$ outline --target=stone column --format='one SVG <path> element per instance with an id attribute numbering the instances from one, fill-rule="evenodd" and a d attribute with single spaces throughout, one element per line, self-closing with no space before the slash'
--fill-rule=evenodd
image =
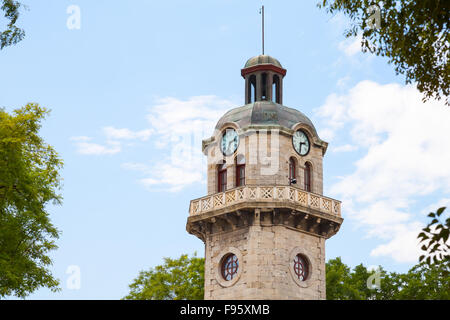
<path id="1" fill-rule="evenodd" d="M 236 166 L 234 162 L 234 160 L 232 163 L 228 163 L 227 161 L 227 191 L 236 187 Z"/>
<path id="2" fill-rule="evenodd" d="M 261 88 L 262 75 L 261 73 L 257 73 L 256 76 L 256 94 L 255 101 L 261 101 L 262 99 L 262 86 Z"/>
<path id="3" fill-rule="evenodd" d="M 250 102 L 251 93 L 250 95 L 249 93 L 250 89 L 250 83 L 249 76 L 248 74 L 245 78 L 245 104 L 249 104 Z"/>
<path id="4" fill-rule="evenodd" d="M 280 76 L 279 83 L 279 90 L 280 100 L 279 104 L 283 105 L 283 78 L 284 77 Z"/>
<path id="5" fill-rule="evenodd" d="M 266 89 L 267 95 L 267 100 L 269 101 L 273 101 L 272 93 L 273 79 L 273 74 L 272 72 L 268 72 L 267 75 Z"/>

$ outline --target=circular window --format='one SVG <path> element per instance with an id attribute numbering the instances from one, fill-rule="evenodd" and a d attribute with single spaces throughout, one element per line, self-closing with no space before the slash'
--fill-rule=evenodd
<path id="1" fill-rule="evenodd" d="M 231 280 L 237 275 L 239 268 L 239 261 L 236 255 L 232 253 L 224 257 L 223 261 L 222 262 L 222 277 L 227 281 Z"/>
<path id="2" fill-rule="evenodd" d="M 308 277 L 308 272 L 309 268 L 307 260 L 303 255 L 299 254 L 297 254 L 294 259 L 294 264 L 293 266 L 295 274 L 298 280 L 302 281 L 306 281 Z"/>

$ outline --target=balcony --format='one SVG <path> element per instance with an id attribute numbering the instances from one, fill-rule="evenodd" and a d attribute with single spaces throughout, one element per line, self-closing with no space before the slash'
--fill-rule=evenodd
<path id="1" fill-rule="evenodd" d="M 247 185 L 222 192 L 210 195 L 197 199 L 191 201 L 189 212 L 190 217 L 202 215 L 208 213 L 215 215 L 215 213 L 220 213 L 241 208 L 244 203 L 246 208 L 259 208 L 263 209 L 280 208 L 285 208 L 307 213 L 311 212 L 320 214 L 330 215 L 334 218 L 341 218 L 341 202 L 324 196 L 308 192 L 296 187 L 290 186 L 257 186 Z"/>

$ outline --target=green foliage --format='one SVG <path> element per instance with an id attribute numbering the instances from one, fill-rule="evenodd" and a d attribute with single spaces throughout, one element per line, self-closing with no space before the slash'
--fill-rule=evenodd
<path id="1" fill-rule="evenodd" d="M 430 266 L 424 263 L 417 264 L 405 274 L 395 273 L 388 273 L 380 267 L 379 269 L 380 289 L 368 289 L 367 282 L 370 276 L 374 275 L 375 271 L 368 271 L 366 267 L 361 264 L 357 266 L 352 270 L 342 262 L 339 258 L 329 260 L 326 265 L 326 288 L 328 300 L 432 300 L 440 299 L 442 300 L 450 300 L 450 278 L 448 275 L 448 268 L 443 264 L 435 264 Z"/>
<path id="2" fill-rule="evenodd" d="M 329 260 L 326 264 L 326 295 L 328 300 L 348 299 L 352 299 L 356 294 L 355 290 L 349 286 L 350 273 L 350 269 L 342 262 L 340 257 Z"/>
<path id="3" fill-rule="evenodd" d="M 417 82 L 417 87 L 424 95 L 424 100 L 434 97 L 438 100 L 449 96 L 450 71 L 449 62 L 450 55 L 449 48 L 450 38 L 448 26 L 450 19 L 450 1 L 421 0 L 321 0 L 318 6 L 325 9 L 332 14 L 341 12 L 350 18 L 352 24 L 345 34 L 346 38 L 362 34 L 362 51 L 368 51 L 377 55 L 387 57 L 390 64 L 394 65 L 397 74 L 401 73 L 406 76 L 406 83 Z M 380 9 L 380 28 L 373 28 L 373 4 Z"/>
<path id="4" fill-rule="evenodd" d="M 440 220 L 442 214 L 447 208 L 443 207 L 438 209 L 435 214 L 432 212 L 428 215 L 432 220 L 422 231 L 418 236 L 422 244 L 422 250 L 426 253 L 421 256 L 419 261 L 425 261 L 429 266 L 433 263 L 445 263 L 448 267 L 450 264 L 450 248 L 448 238 L 449 240 L 450 228 L 450 216 L 443 224 Z"/>
<path id="5" fill-rule="evenodd" d="M 1 7 L 0 8 L 4 13 L 5 18 L 9 20 L 9 22 L 7 25 L 6 30 L 0 32 L 0 50 L 7 46 L 9 46 L 17 43 L 23 39 L 25 35 L 24 30 L 17 27 L 16 24 L 17 20 L 19 17 L 19 10 L 22 4 L 15 0 L 0 0 Z"/>
<path id="6" fill-rule="evenodd" d="M 362 263 L 351 269 L 343 263 L 340 257 L 329 260 L 326 264 L 326 290 L 327 300 L 450 300 L 450 278 L 448 274 L 448 267 L 444 264 L 434 264 L 430 266 L 425 263 L 417 264 L 406 273 L 388 273 L 380 266 L 377 271 L 373 270 L 369 271 Z M 129 287 L 131 292 L 123 299 L 132 300 L 202 300 L 204 293 L 204 258 L 190 257 L 183 255 L 178 259 L 165 258 L 165 263 L 147 271 L 142 271 Z M 379 277 L 379 288 L 368 288 L 367 283 L 370 277 Z"/>
<path id="7" fill-rule="evenodd" d="M 53 148 L 45 143 L 38 134 L 42 121 L 48 113 L 46 109 L 40 107 L 36 104 L 29 104 L 24 107 L 14 111 L 12 116 L 0 108 L 0 297 L 12 295 L 23 298 L 40 287 L 47 287 L 53 290 L 58 290 L 58 282 L 47 268 L 52 262 L 47 253 L 57 247 L 53 240 L 59 237 L 57 229 L 52 225 L 45 207 L 50 202 L 61 204 L 61 197 L 57 192 L 60 187 L 60 177 L 58 171 L 62 166 L 62 162 Z"/>
<path id="8" fill-rule="evenodd" d="M 367 288 L 367 280 L 375 271 L 370 272 L 361 264 L 355 267 L 353 271 L 346 265 L 342 261 L 340 257 L 329 260 L 326 264 L 326 290 L 327 300 L 358 300 L 367 299 L 372 296 L 371 290 Z"/>
<path id="9" fill-rule="evenodd" d="M 189 258 L 185 253 L 178 259 L 164 258 L 164 264 L 156 266 L 148 271 L 141 271 L 139 275 L 129 287 L 131 292 L 123 299 L 130 300 L 202 300 L 204 297 L 204 258 L 198 258 L 195 253 L 194 256 Z"/>

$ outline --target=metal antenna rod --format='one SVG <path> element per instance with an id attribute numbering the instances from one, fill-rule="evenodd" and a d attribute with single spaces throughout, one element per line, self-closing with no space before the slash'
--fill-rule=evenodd
<path id="1" fill-rule="evenodd" d="M 264 56 L 264 4 L 262 7 L 262 53 Z"/>

